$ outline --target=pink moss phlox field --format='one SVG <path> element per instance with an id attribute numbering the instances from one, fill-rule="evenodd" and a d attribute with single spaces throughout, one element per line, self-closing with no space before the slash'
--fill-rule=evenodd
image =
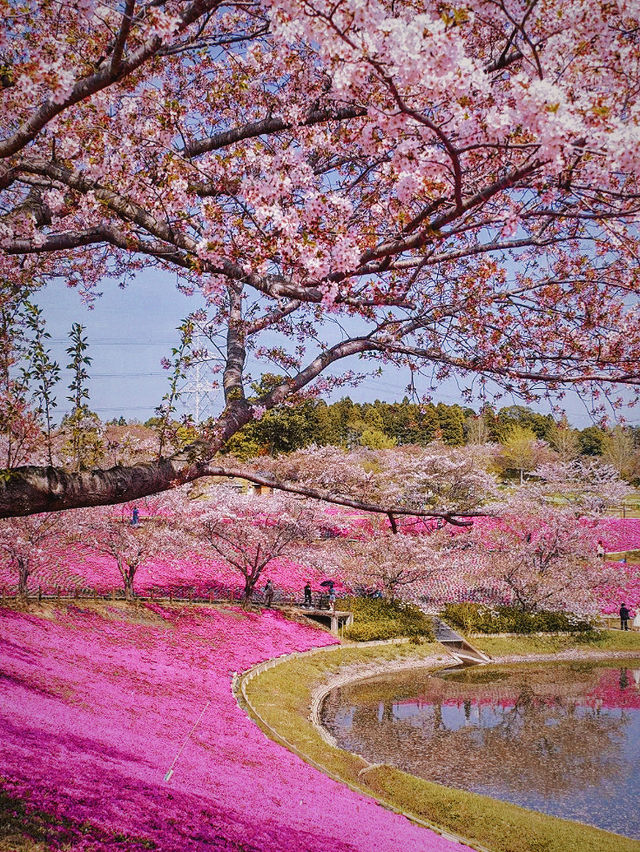
<path id="1" fill-rule="evenodd" d="M 194 553 L 191 557 L 178 559 L 161 553 L 139 566 L 135 579 L 136 592 L 142 595 L 171 593 L 177 596 L 195 595 L 205 597 L 241 599 L 243 582 L 240 575 L 223 562 Z M 49 548 L 43 566 L 28 579 L 31 592 L 55 593 L 58 587 L 64 592 L 74 589 L 95 590 L 99 595 L 121 589 L 121 579 L 113 559 L 80 546 Z M 258 586 L 261 591 L 267 576 L 271 578 L 278 592 L 300 600 L 306 580 L 310 580 L 315 595 L 322 591 L 321 582 L 327 578 L 321 567 L 299 564 L 293 559 L 281 558 L 273 561 L 266 570 Z M 634 608 L 640 607 L 640 571 L 636 565 L 619 562 L 610 564 L 618 576 L 618 582 L 604 584 L 597 595 L 604 614 L 616 613 L 622 600 Z M 594 535 L 602 539 L 606 552 L 618 552 L 640 548 L 640 519 L 603 518 L 596 521 L 586 519 L 581 522 L 594 527 Z M 328 519 L 326 527 L 333 535 L 359 538 L 372 535 L 375 530 L 370 519 L 362 515 L 331 508 L 326 511 Z M 430 597 L 436 604 L 464 599 L 468 596 L 468 583 L 452 571 L 434 578 L 417 591 Z M 408 534 L 430 534 L 438 523 L 432 519 L 407 518 L 402 520 L 401 529 Z M 4 562 L 0 567 L 0 587 L 15 591 L 17 580 L 15 571 Z M 500 522 L 494 518 L 476 518 L 473 524 L 492 531 Z M 465 535 L 465 528 L 450 526 L 451 535 Z M 339 593 L 346 588 L 333 573 L 329 578 L 334 579 Z"/>
<path id="2" fill-rule="evenodd" d="M 606 551 L 614 553 L 636 549 L 640 549 L 640 519 L 622 518 L 606 518 L 598 521 L 597 526 L 598 531 L 601 535 L 603 542 Z"/>
<path id="3" fill-rule="evenodd" d="M 266 737 L 236 704 L 231 689 L 231 673 L 280 654 L 335 643 L 331 634 L 287 620 L 276 612 L 246 613 L 239 609 L 189 608 L 177 610 L 155 604 L 139 610 L 140 622 L 125 621 L 116 606 L 102 614 L 80 607 L 56 611 L 53 618 L 0 610 L 0 644 L 4 686 L 0 700 L 1 740 L 0 750 L 3 784 L 12 794 L 78 828 L 70 847 L 51 837 L 50 849 L 119 849 L 117 837 L 130 837 L 129 849 L 155 848 L 164 852 L 228 849 L 324 852 L 328 850 L 447 850 L 460 848 L 330 779 Z M 208 701 L 202 720 L 186 744 L 168 784 L 163 778 Z"/>

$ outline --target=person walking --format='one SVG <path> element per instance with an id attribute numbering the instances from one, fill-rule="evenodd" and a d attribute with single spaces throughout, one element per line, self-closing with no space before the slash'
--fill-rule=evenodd
<path id="1" fill-rule="evenodd" d="M 628 622 L 630 615 L 630 611 L 623 602 L 619 611 L 621 625 L 620 630 L 629 630 Z"/>
<path id="2" fill-rule="evenodd" d="M 312 607 L 312 591 L 309 579 L 307 580 L 304 589 L 304 607 Z"/>
<path id="3" fill-rule="evenodd" d="M 138 526 L 139 522 L 139 510 L 137 506 L 134 506 L 132 511 L 131 524 L 133 526 Z"/>
<path id="4" fill-rule="evenodd" d="M 268 579 L 265 586 L 264 593 L 265 603 L 267 608 L 271 608 L 273 600 L 274 592 L 274 588 L 271 579 Z"/>
<path id="5" fill-rule="evenodd" d="M 337 597 L 333 584 L 329 588 L 328 599 L 329 597 L 329 608 L 331 612 L 335 612 L 336 599 Z"/>

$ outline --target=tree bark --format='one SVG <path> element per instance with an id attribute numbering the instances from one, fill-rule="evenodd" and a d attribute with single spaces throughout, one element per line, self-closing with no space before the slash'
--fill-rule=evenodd
<path id="1" fill-rule="evenodd" d="M 18 566 L 18 588 L 17 593 L 19 601 L 28 602 L 28 578 L 29 576 L 28 563 L 25 559 L 20 558 L 17 560 Z"/>
<path id="2" fill-rule="evenodd" d="M 245 575 L 245 584 L 243 592 L 243 606 L 247 606 L 250 604 L 254 589 L 257 582 L 260 576 Z"/>
<path id="3" fill-rule="evenodd" d="M 168 458 L 126 467 L 117 466 L 106 470 L 98 469 L 69 473 L 56 468 L 28 466 L 12 469 L 6 478 L 0 479 L 0 517 L 24 516 L 35 513 L 56 511 L 74 508 L 117 504 L 159 493 L 202 476 L 204 472 L 204 464 L 197 459 L 197 447 Z"/>
<path id="4" fill-rule="evenodd" d="M 123 576 L 125 592 L 125 598 L 127 601 L 131 601 L 135 598 L 134 585 L 134 578 L 136 570 L 136 567 L 130 566 L 126 566 L 122 572 Z"/>

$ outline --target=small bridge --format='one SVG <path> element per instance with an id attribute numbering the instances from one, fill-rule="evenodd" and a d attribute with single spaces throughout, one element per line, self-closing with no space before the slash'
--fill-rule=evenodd
<path id="1" fill-rule="evenodd" d="M 332 632 L 338 634 L 340 628 L 349 627 L 353 622 L 353 613 L 346 611 L 341 611 L 309 607 L 295 606 L 294 611 L 298 614 L 303 615 L 321 623 L 329 625 Z"/>
<path id="2" fill-rule="evenodd" d="M 432 616 L 435 637 L 460 664 L 478 664 L 490 662 L 491 660 L 490 656 L 472 646 L 466 639 L 454 630 L 438 616 Z"/>

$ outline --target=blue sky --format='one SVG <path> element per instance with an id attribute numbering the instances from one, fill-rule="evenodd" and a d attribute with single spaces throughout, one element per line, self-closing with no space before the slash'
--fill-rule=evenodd
<path id="1" fill-rule="evenodd" d="M 101 287 L 102 294 L 91 311 L 82 304 L 79 293 L 59 282 L 51 284 L 34 299 L 43 308 L 51 338 L 50 347 L 54 356 L 63 368 L 68 360 L 64 350 L 68 344 L 67 335 L 72 323 L 76 320 L 86 327 L 90 356 L 94 359 L 90 369 L 90 404 L 103 420 L 121 416 L 142 421 L 152 416 L 168 386 L 168 374 L 159 363 L 179 341 L 177 327 L 183 318 L 198 305 L 196 300 L 185 296 L 176 289 L 172 275 L 147 270 L 125 290 L 106 280 Z M 399 401 L 405 395 L 409 374 L 387 366 L 381 376 L 368 378 L 358 386 L 336 391 L 332 400 L 348 394 L 355 401 Z M 591 419 L 583 403 L 574 394 L 564 402 L 570 422 L 580 429 L 590 425 Z M 442 384 L 433 394 L 434 401 L 450 404 L 463 401 L 456 383 L 452 379 Z M 68 374 L 63 370 L 56 412 L 58 419 L 71 407 L 65 399 Z M 640 424 L 640 410 L 625 411 L 626 421 Z M 211 403 L 213 413 L 220 408 L 220 398 L 218 393 Z M 497 405 L 521 404 L 520 400 L 503 399 Z M 531 406 L 546 413 L 550 407 L 542 403 Z M 193 405 L 193 398 L 184 397 L 184 403 Z M 358 370 L 358 362 L 354 360 L 353 368 Z M 426 391 L 426 385 L 417 390 Z"/>

